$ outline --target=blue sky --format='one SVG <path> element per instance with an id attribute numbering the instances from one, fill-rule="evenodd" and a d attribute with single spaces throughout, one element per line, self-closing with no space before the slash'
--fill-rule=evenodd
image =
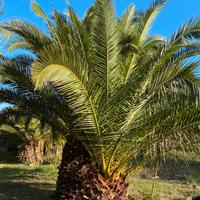
<path id="1" fill-rule="evenodd" d="M 156 21 L 152 29 L 152 33 L 155 33 L 166 37 L 170 36 L 173 32 L 177 30 L 179 26 L 192 17 L 196 16 L 200 16 L 200 0 L 168 0 L 168 2 Z M 18 18 L 26 20 L 38 26 L 45 31 L 46 27 L 41 18 L 35 16 L 31 9 L 31 0 L 4 0 L 4 14 L 0 18 L 0 22 L 14 18 Z M 137 10 L 144 10 L 153 0 L 114 0 L 114 1 L 118 16 L 122 14 L 125 8 L 131 3 L 135 5 Z M 42 7 L 46 13 L 50 16 L 52 11 L 51 6 L 53 4 L 55 8 L 62 12 L 66 11 L 66 0 L 36 0 Z M 94 0 L 70 0 L 70 3 L 72 6 L 78 13 L 80 17 L 83 16 L 88 7 L 94 3 Z M 4 54 L 9 55 L 4 49 L 3 51 Z"/>
<path id="2" fill-rule="evenodd" d="M 168 0 L 168 2 L 163 10 L 159 16 L 153 28 L 152 32 L 166 36 L 168 36 L 179 27 L 180 24 L 192 17 L 200 14 L 200 0 Z M 6 20 L 12 18 L 21 18 L 29 21 L 39 26 L 40 28 L 45 29 L 45 26 L 41 18 L 34 16 L 34 14 L 30 8 L 31 0 L 4 0 L 4 14 L 0 17 L 1 21 Z M 127 6 L 131 3 L 135 4 L 138 10 L 143 10 L 154 0 L 114 0 L 115 6 L 117 10 L 119 16 Z M 51 5 L 53 4 L 56 8 L 62 12 L 66 11 L 66 0 L 36 0 L 40 4 L 47 14 L 51 15 Z M 83 16 L 88 7 L 94 3 L 94 0 L 69 0 L 72 6 L 79 14 L 79 16 Z"/>
<path id="3" fill-rule="evenodd" d="M 168 2 L 163 10 L 158 17 L 152 29 L 152 33 L 155 33 L 164 36 L 168 37 L 175 31 L 176 31 L 179 26 L 192 17 L 196 16 L 200 16 L 200 0 L 168 0 Z M 46 30 L 46 25 L 44 24 L 42 19 L 34 15 L 34 14 L 31 10 L 31 4 L 32 0 L 3 0 L 4 4 L 4 14 L 0 18 L 0 22 L 14 18 L 18 18 L 23 19 L 32 23 L 38 26 L 43 30 Z M 137 10 L 143 10 L 154 0 L 114 0 L 114 2 L 118 15 L 121 15 L 123 12 L 131 3 L 135 5 Z M 67 8 L 66 4 L 66 0 L 36 0 L 50 17 L 52 10 L 52 3 L 55 8 L 62 12 L 65 12 Z M 69 0 L 72 6 L 78 13 L 80 17 L 84 15 L 85 11 L 94 3 L 94 0 Z M 16 53 L 8 54 L 3 48 L 3 54 L 11 56 Z"/>

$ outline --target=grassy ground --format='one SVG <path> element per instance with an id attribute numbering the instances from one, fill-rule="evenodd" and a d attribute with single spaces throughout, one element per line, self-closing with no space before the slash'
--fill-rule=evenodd
<path id="1" fill-rule="evenodd" d="M 52 194 L 55 189 L 55 186 L 57 174 L 57 167 L 54 165 L 43 165 L 36 167 L 32 167 L 16 163 L 11 156 L 9 159 L 9 155 L 0 154 L 0 200 L 48 200 L 50 195 Z M 200 182 L 200 163 L 199 165 L 192 163 L 187 164 L 178 162 L 180 163 L 172 166 L 169 163 L 168 166 L 159 174 L 159 178 L 156 183 L 156 187 L 154 195 L 154 200 L 185 200 L 189 196 L 200 194 L 200 187 L 198 186 Z M 150 199 L 151 190 L 152 186 L 152 179 L 148 177 L 149 171 L 142 170 L 142 176 L 132 176 L 129 178 L 130 188 L 131 193 L 137 196 L 137 200 L 146 200 Z"/>
<path id="2" fill-rule="evenodd" d="M 186 200 L 187 197 L 191 196 L 195 196 L 199 194 L 200 194 L 200 188 L 194 187 L 192 186 L 194 185 L 173 181 L 169 181 L 157 180 L 156 185 L 155 191 L 153 197 L 154 200 Z M 131 178 L 129 179 L 130 185 L 130 190 L 132 191 L 132 195 L 138 200 L 147 200 L 151 199 L 152 181 L 152 180 L 143 179 L 139 178 Z"/>
<path id="3" fill-rule="evenodd" d="M 50 194 L 54 191 L 55 187 L 55 182 L 57 174 L 57 170 L 56 170 L 55 166 L 50 165 L 46 166 L 41 166 L 34 168 L 19 164 L 0 164 L 0 193 L 2 193 L 10 196 L 10 198 L 13 197 L 17 199 L 18 200 L 47 200 Z"/>
<path id="4" fill-rule="evenodd" d="M 158 172 L 158 179 L 156 180 L 156 184 L 154 194 L 154 200 L 186 200 L 187 197 L 192 196 L 196 196 L 200 195 L 200 164 L 199 160 L 193 160 L 191 156 L 187 163 L 180 157 L 180 159 L 176 161 L 176 162 L 172 159 L 167 160 L 165 164 L 161 168 Z M 151 199 L 152 185 L 153 181 L 152 174 L 152 170 L 149 168 L 145 168 L 147 169 L 141 171 L 138 176 L 130 176 L 129 179 L 130 186 L 130 190 L 134 196 L 138 196 L 137 200 L 146 200 Z"/>
<path id="5" fill-rule="evenodd" d="M 52 194 L 55 189 L 55 186 L 57 174 L 57 167 L 54 165 L 43 165 L 36 167 L 27 166 L 16 162 L 12 155 L 0 152 L 0 199 L 3 200 L 48 200 L 50 195 Z"/>

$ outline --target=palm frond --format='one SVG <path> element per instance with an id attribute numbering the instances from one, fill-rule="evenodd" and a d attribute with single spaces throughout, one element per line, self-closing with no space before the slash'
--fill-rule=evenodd
<path id="1" fill-rule="evenodd" d="M 13 34 L 16 34 L 20 37 L 18 38 L 11 38 L 10 45 L 8 44 L 10 49 L 22 48 L 34 51 L 35 52 L 36 52 L 45 46 L 51 43 L 52 42 L 50 38 L 45 34 L 41 31 L 35 26 L 27 22 L 19 20 L 10 20 L 5 23 L 1 24 L 1 28 Z"/>
<path id="2" fill-rule="evenodd" d="M 55 87 L 66 97 L 69 107 L 72 111 L 71 116 L 74 120 L 70 125 L 74 134 L 84 143 L 89 152 L 90 152 L 91 156 L 95 156 L 95 160 L 99 160 L 102 165 L 104 171 L 105 167 L 103 163 L 104 163 L 104 158 L 102 154 L 101 155 L 101 150 L 102 146 L 98 145 L 98 138 L 101 134 L 98 121 L 94 107 L 92 97 L 88 94 L 87 90 L 84 85 L 81 81 L 70 69 L 65 66 L 53 64 L 48 66 L 44 69 L 37 75 L 37 73 L 34 77 L 36 89 L 42 89 L 47 82 L 52 82 Z M 101 156 L 99 159 L 99 154 Z"/>
<path id="3" fill-rule="evenodd" d="M 165 4 L 166 2 L 166 0 L 156 0 L 147 10 L 141 18 L 138 23 L 138 32 L 137 30 L 138 37 L 137 42 L 138 40 L 138 44 L 143 44 L 144 40 L 145 41 L 148 34 L 154 21 L 161 10 Z"/>
<path id="4" fill-rule="evenodd" d="M 132 5 L 130 5 L 122 17 L 120 18 L 119 23 L 119 28 L 122 33 L 126 32 L 124 33 L 128 34 L 126 33 L 131 33 L 131 32 L 133 28 L 133 19 L 135 12 L 135 7 Z"/>
<path id="5" fill-rule="evenodd" d="M 104 101 L 108 106 L 109 97 L 112 96 L 117 86 L 119 77 L 119 38 L 119 34 L 117 28 L 117 23 L 116 18 L 111 0 L 102 0 L 104 1 L 97 0 L 94 9 L 94 15 L 92 36 L 92 40 L 94 44 L 94 50 L 95 52 L 93 60 L 94 63 L 93 66 L 94 75 L 98 84 L 103 88 L 103 93 L 104 93 L 102 101 Z"/>

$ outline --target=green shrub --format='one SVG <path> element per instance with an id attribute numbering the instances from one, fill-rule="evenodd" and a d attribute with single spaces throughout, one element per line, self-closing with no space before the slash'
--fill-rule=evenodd
<path id="1" fill-rule="evenodd" d="M 43 164 L 48 165 L 48 164 L 59 165 L 61 161 L 61 156 L 59 155 L 53 155 L 49 156 L 46 156 L 43 161 Z"/>

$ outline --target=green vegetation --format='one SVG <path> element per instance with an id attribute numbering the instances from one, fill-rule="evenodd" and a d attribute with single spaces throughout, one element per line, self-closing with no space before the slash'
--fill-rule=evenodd
<path id="1" fill-rule="evenodd" d="M 175 181 L 158 180 L 156 183 L 156 186 L 153 200 L 184 200 L 188 197 L 192 196 L 199 195 L 200 191 L 200 187 L 196 188 L 194 188 L 192 184 L 186 184 L 181 182 Z M 149 200 L 151 199 L 152 181 L 152 180 L 143 179 L 139 178 L 134 178 L 130 177 L 129 180 L 131 193 L 134 197 L 137 200 Z"/>
<path id="2" fill-rule="evenodd" d="M 43 122 L 42 122 L 37 119 L 30 116 L 23 117 L 21 113 L 14 117 L 8 117 L 10 118 L 4 116 L 0 118 L 0 135 L 14 144 L 17 149 L 18 153 L 18 157 L 22 163 L 30 165 L 36 165 L 42 163 L 46 156 L 57 156 L 56 153 L 60 155 L 63 146 L 65 142 L 65 137 L 60 133 L 52 129 L 52 127 L 48 126 Z"/>
<path id="3" fill-rule="evenodd" d="M 39 120 L 48 124 L 66 137 L 67 142 L 64 148 L 57 184 L 57 196 L 58 200 L 90 199 L 127 200 L 129 195 L 126 180 L 130 174 L 136 174 L 137 170 L 153 162 L 159 163 L 169 153 L 175 158 L 180 151 L 200 154 L 199 144 L 200 140 L 200 95 L 199 91 L 200 79 L 197 72 L 200 63 L 200 59 L 192 59 L 200 53 L 200 17 L 193 18 L 182 26 L 170 37 L 166 39 L 150 34 L 151 27 L 155 19 L 166 3 L 166 0 L 155 0 L 144 13 L 139 13 L 132 4 L 121 17 L 117 17 L 111 0 L 96 0 L 94 4 L 86 13 L 85 18 L 81 19 L 69 4 L 67 15 L 59 13 L 54 9 L 50 19 L 37 3 L 33 1 L 32 8 L 36 15 L 42 18 L 48 27 L 48 33 L 42 31 L 30 23 L 16 19 L 7 21 L 1 25 L 2 30 L 12 36 L 8 41 L 8 50 L 23 49 L 33 52 L 34 56 L 21 55 L 14 58 L 0 57 L 0 78 L 4 85 L 0 87 L 0 101 L 12 103 L 13 107 L 2 112 L 2 116 L 11 116 L 21 112 L 26 116 L 32 115 Z"/>

